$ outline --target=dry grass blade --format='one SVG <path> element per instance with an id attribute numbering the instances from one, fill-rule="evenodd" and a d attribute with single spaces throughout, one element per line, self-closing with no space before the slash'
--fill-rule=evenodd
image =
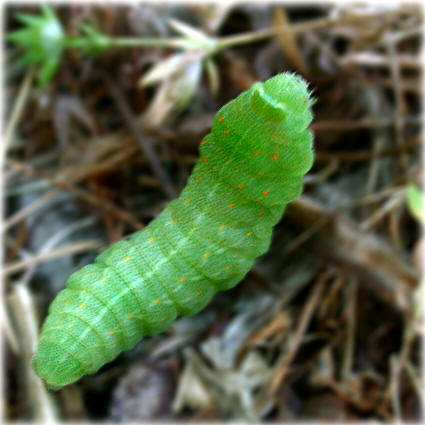
<path id="1" fill-rule="evenodd" d="M 293 34 L 290 30 L 291 26 L 286 13 L 282 8 L 276 7 L 273 10 L 273 20 L 272 20 L 274 27 L 287 27 L 288 31 L 276 35 L 279 41 L 283 51 L 285 52 L 291 65 L 299 72 L 307 76 L 307 69 L 299 48 L 298 48 L 296 40 Z"/>
<path id="2" fill-rule="evenodd" d="M 139 229 L 143 228 L 143 224 L 127 212 L 118 207 L 108 200 L 103 199 L 84 189 L 80 188 L 69 182 L 76 181 L 93 173 L 99 172 L 99 167 L 95 167 L 95 169 L 86 169 L 82 171 L 82 176 L 77 173 L 73 173 L 73 177 L 70 179 L 66 178 L 67 173 L 62 171 L 59 175 L 53 178 L 46 177 L 45 180 L 50 182 L 54 186 L 58 188 L 72 193 L 77 197 L 92 205 L 103 209 L 131 226 L 135 229 Z M 31 204 L 19 211 L 13 216 L 5 222 L 3 231 L 9 228 L 25 218 L 32 213 L 41 207 L 60 192 L 55 189 L 43 195 Z M 32 177 L 42 177 L 38 172 L 27 165 L 17 161 L 9 160 L 8 162 L 13 168 L 22 172 L 26 175 Z M 121 163 L 123 157 L 127 157 L 129 153 L 125 152 L 120 154 L 118 159 Z M 105 163 L 100 168 L 103 170 L 110 168 L 111 164 Z"/>
<path id="3" fill-rule="evenodd" d="M 16 328 L 16 332 L 20 343 L 23 366 L 25 372 L 24 376 L 26 395 L 28 398 L 30 408 L 34 410 L 34 415 L 37 420 L 43 423 L 56 423 L 58 416 L 57 406 L 54 399 L 42 382 L 40 378 L 36 375 L 31 366 L 31 360 L 36 343 L 38 339 L 38 321 L 31 293 L 25 285 L 18 284 L 13 287 L 12 293 L 8 295 L 7 300 Z"/>
<path id="4" fill-rule="evenodd" d="M 7 231 L 11 227 L 35 212 L 37 210 L 44 206 L 50 201 L 56 197 L 60 192 L 57 190 L 52 190 L 47 192 L 25 207 L 23 208 L 5 221 L 2 226 L 2 232 Z"/>
<path id="5" fill-rule="evenodd" d="M 376 53 L 366 52 L 359 52 L 357 53 L 353 53 L 344 57 L 340 61 L 340 66 L 351 66 L 355 65 L 373 67 L 380 67 L 391 68 L 394 63 L 391 59 L 384 55 Z M 399 55 L 396 61 L 396 65 L 410 70 L 420 70 L 422 65 L 421 61 L 417 57 L 409 55 Z"/>
<path id="6" fill-rule="evenodd" d="M 417 137 L 413 137 L 413 138 L 407 141 L 401 146 L 396 146 L 389 148 L 376 151 L 378 152 L 357 150 L 353 152 L 344 152 L 346 151 L 338 152 L 322 152 L 320 151 L 316 152 L 316 160 L 321 161 L 329 161 L 338 160 L 354 162 L 361 161 L 369 161 L 375 156 L 383 157 L 396 155 L 404 151 L 414 150 L 419 147 L 420 143 Z"/>
<path id="7" fill-rule="evenodd" d="M 328 29 L 332 27 L 345 25 L 349 24 L 353 25 L 360 24 L 364 24 L 377 18 L 384 17 L 388 19 L 395 19 L 402 15 L 409 15 L 409 9 L 407 6 L 403 11 L 399 9 L 360 15 L 351 15 L 334 18 L 335 17 L 330 18 L 314 19 L 310 21 L 295 24 L 290 28 L 285 26 L 277 28 L 272 28 L 241 35 L 224 37 L 218 41 L 219 48 L 225 48 L 238 45 L 262 40 L 281 33 L 290 32 L 294 33 L 309 31 L 314 31 L 326 28 Z M 415 7 L 413 6 L 410 13 L 415 13 L 416 11 Z M 419 60 L 414 60 L 415 65 L 419 64 Z"/>
<path id="8" fill-rule="evenodd" d="M 366 285 L 380 297 L 397 309 L 405 311 L 409 308 L 412 289 L 418 285 L 418 276 L 416 272 L 405 260 L 394 253 L 392 249 L 376 236 L 369 234 L 364 234 L 359 231 L 358 226 L 346 217 L 332 213 L 334 219 L 325 226 L 318 229 L 311 246 L 320 257 L 332 262 L 340 267 L 348 273 L 357 276 L 360 282 Z M 325 209 L 317 203 L 305 198 L 301 198 L 289 205 L 286 213 L 288 218 L 295 223 L 305 226 L 309 229 L 329 216 L 330 212 Z"/>
<path id="9" fill-rule="evenodd" d="M 274 375 L 268 387 L 268 394 L 274 394 L 280 386 L 288 372 L 288 368 L 294 359 L 298 349 L 301 343 L 311 319 L 315 311 L 326 284 L 332 276 L 329 272 L 324 272 L 319 278 L 317 282 L 314 286 L 300 316 L 299 322 L 294 333 L 290 337 L 288 351 L 283 354 L 282 358 L 278 360 Z"/>
<path id="10" fill-rule="evenodd" d="M 188 53 L 176 53 L 159 62 L 152 67 L 142 78 L 139 82 L 140 87 L 147 87 L 156 84 L 178 72 L 184 67 L 188 60 Z"/>
<path id="11" fill-rule="evenodd" d="M 154 150 L 146 135 L 142 131 L 140 127 L 136 124 L 136 120 L 124 98 L 118 88 L 113 83 L 108 75 L 104 74 L 105 81 L 112 95 L 116 101 L 121 113 L 125 119 L 126 123 L 133 133 L 146 156 L 155 175 L 157 176 L 169 198 L 172 199 L 177 196 L 177 192 L 174 186 L 171 182 L 167 174 L 164 170 Z"/>
<path id="12" fill-rule="evenodd" d="M 27 259 L 10 264 L 6 264 L 3 268 L 2 275 L 5 276 L 24 270 L 30 266 L 51 260 L 62 256 L 88 251 L 94 250 L 100 248 L 102 245 L 101 241 L 88 240 L 82 242 L 69 245 L 58 248 L 48 252 L 44 252 Z"/>
<path id="13" fill-rule="evenodd" d="M 30 68 L 20 88 L 15 102 L 13 106 L 9 121 L 4 134 L 3 141 L 6 151 L 12 141 L 15 130 L 18 124 L 25 106 L 27 100 L 30 93 L 32 83 L 35 73 L 35 68 Z"/>

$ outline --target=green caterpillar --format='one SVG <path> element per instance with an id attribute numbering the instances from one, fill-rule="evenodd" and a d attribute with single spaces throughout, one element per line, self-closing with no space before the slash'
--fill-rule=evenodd
<path id="1" fill-rule="evenodd" d="M 287 204 L 301 194 L 303 176 L 311 167 L 313 161 L 312 132 L 307 129 L 313 117 L 311 109 L 313 102 L 305 82 L 297 75 L 282 72 L 263 83 L 258 82 L 220 109 L 214 119 L 211 132 L 200 144 L 201 156 L 179 198 L 171 202 L 163 212 L 145 228 L 130 237 L 111 246 L 98 256 L 93 264 L 87 265 L 70 276 L 64 289 L 57 296 L 49 308 L 49 314 L 43 325 L 33 364 L 35 370 L 51 389 L 58 389 L 77 380 L 84 375 L 95 373 L 100 367 L 114 359 L 118 354 L 133 347 L 142 337 L 161 333 L 180 315 L 193 315 L 205 307 L 215 293 L 234 287 L 250 269 L 256 257 L 266 252 L 270 244 L 273 226 L 279 221 Z"/>

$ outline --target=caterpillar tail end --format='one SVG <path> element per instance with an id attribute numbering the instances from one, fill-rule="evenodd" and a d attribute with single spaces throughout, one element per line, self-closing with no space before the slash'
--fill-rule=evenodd
<path id="1" fill-rule="evenodd" d="M 58 390 L 65 386 L 74 382 L 81 378 L 81 367 L 75 360 L 71 354 L 66 352 L 61 344 L 56 344 L 51 341 L 40 340 L 40 342 L 32 362 L 32 368 L 40 378 L 42 378 L 46 385 L 51 390 Z"/>

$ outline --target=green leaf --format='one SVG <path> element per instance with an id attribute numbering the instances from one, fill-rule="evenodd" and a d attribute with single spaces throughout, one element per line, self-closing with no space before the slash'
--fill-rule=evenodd
<path id="1" fill-rule="evenodd" d="M 31 35 L 31 33 L 26 29 L 20 29 L 15 31 L 7 33 L 6 39 L 9 41 L 15 42 L 17 44 L 22 44 L 26 42 Z"/>
<path id="2" fill-rule="evenodd" d="M 52 78 L 56 71 L 59 65 L 59 63 L 53 60 L 51 61 L 45 62 L 39 73 L 39 80 L 40 86 L 41 88 L 45 88 L 48 84 Z"/>
<path id="3" fill-rule="evenodd" d="M 424 196 L 420 189 L 414 184 L 409 184 L 406 189 L 406 200 L 408 208 L 411 214 L 418 220 L 422 222 L 425 222 L 424 207 Z"/>
<path id="4" fill-rule="evenodd" d="M 34 26 L 38 26 L 43 20 L 42 16 L 24 14 L 19 12 L 14 15 L 15 19 L 19 20 L 21 23 L 25 24 L 29 27 Z"/>

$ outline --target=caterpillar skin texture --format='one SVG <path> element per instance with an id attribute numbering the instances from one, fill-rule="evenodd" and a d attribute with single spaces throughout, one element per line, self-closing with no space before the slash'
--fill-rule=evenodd
<path id="1" fill-rule="evenodd" d="M 106 249 L 90 264 L 72 274 L 49 308 L 49 314 L 43 325 L 33 364 L 34 369 L 50 388 L 58 389 L 77 380 L 84 375 L 95 373 L 102 366 L 117 357 L 123 351 L 131 349 L 142 337 L 157 334 L 168 328 L 178 315 L 192 315 L 203 309 L 217 291 L 228 290 L 236 285 L 250 269 L 256 257 L 266 252 L 270 244 L 273 226 L 279 221 L 287 204 L 301 194 L 303 176 L 311 167 L 313 161 L 312 134 L 307 128 L 312 119 L 312 100 L 306 84 L 299 76 L 283 72 L 263 83 L 257 82 L 248 90 L 221 108 L 214 118 L 211 132 L 200 143 L 200 158 L 179 198 L 173 201 L 145 228 Z"/>

